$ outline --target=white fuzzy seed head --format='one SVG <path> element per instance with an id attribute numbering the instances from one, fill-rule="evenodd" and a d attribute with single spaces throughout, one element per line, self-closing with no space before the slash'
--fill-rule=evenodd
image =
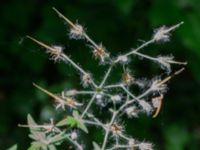
<path id="1" fill-rule="evenodd" d="M 123 131 L 124 129 L 122 128 L 124 127 L 116 123 L 113 123 L 111 126 L 111 130 L 114 135 L 120 135 Z"/>
<path id="2" fill-rule="evenodd" d="M 46 49 L 48 50 L 45 52 L 49 54 L 51 58 L 49 58 L 55 61 L 59 61 L 63 59 L 62 56 L 63 52 L 63 48 L 64 47 L 55 45 L 50 47 L 53 49 Z"/>
<path id="3" fill-rule="evenodd" d="M 138 111 L 136 107 L 134 106 L 129 106 L 131 107 L 127 107 L 125 110 L 126 113 L 129 118 L 138 117 Z"/>
<path id="4" fill-rule="evenodd" d="M 106 52 L 106 48 L 101 44 L 97 47 L 93 47 L 93 53 L 95 57 L 96 58 L 100 59 L 102 63 L 105 63 L 106 58 L 110 57 L 109 56 L 109 53 Z"/>
<path id="5" fill-rule="evenodd" d="M 79 24 L 75 24 L 75 26 L 70 29 L 69 37 L 72 39 L 83 39 L 84 38 L 84 34 L 85 32 L 83 27 Z"/>
<path id="6" fill-rule="evenodd" d="M 130 72 L 131 71 L 127 70 L 122 74 L 122 82 L 123 80 L 124 84 L 129 85 L 133 83 L 134 79 L 134 78 Z"/>
<path id="7" fill-rule="evenodd" d="M 153 109 L 151 105 L 147 102 L 143 100 L 141 100 L 140 99 L 139 104 L 142 108 L 142 111 L 147 112 L 145 113 L 150 114 L 151 113 Z"/>
<path id="8" fill-rule="evenodd" d="M 127 64 L 129 61 L 128 57 L 123 55 L 119 56 L 118 55 L 117 61 L 118 61 L 123 64 Z"/>
<path id="9" fill-rule="evenodd" d="M 153 150 L 153 145 L 150 143 L 145 142 L 141 142 L 138 147 L 139 147 L 140 150 Z"/>
<path id="10" fill-rule="evenodd" d="M 77 90 L 68 90 L 70 91 L 66 91 L 65 94 L 67 96 L 75 96 L 77 94 Z"/>
<path id="11" fill-rule="evenodd" d="M 134 147 L 136 143 L 135 139 L 131 139 L 133 138 L 129 139 L 128 144 L 130 147 Z"/>
<path id="12" fill-rule="evenodd" d="M 102 99 L 103 95 L 101 94 L 97 94 L 96 97 L 96 99 Z"/>
<path id="13" fill-rule="evenodd" d="M 154 79 L 153 80 L 151 86 L 152 87 L 150 87 L 152 92 L 165 93 L 167 90 L 167 85 L 165 84 L 160 84 L 161 80 L 162 79 L 156 78 Z"/>
<path id="14" fill-rule="evenodd" d="M 122 98 L 120 95 L 113 95 L 112 97 L 111 95 L 111 100 L 118 103 L 121 102 Z"/>
<path id="15" fill-rule="evenodd" d="M 159 28 L 154 31 L 153 39 L 157 42 L 168 42 L 170 39 L 170 33 L 168 32 L 168 28 L 165 26 L 163 26 Z"/>
<path id="16" fill-rule="evenodd" d="M 82 76 L 81 78 L 83 86 L 86 87 L 90 84 L 92 80 L 91 79 L 91 75 L 88 73 L 83 75 Z"/>
<path id="17" fill-rule="evenodd" d="M 173 61 L 174 57 L 172 56 L 161 56 L 157 57 L 157 59 L 161 66 L 161 68 L 167 71 L 167 73 L 170 73 L 171 71 L 171 67 L 170 62 Z"/>

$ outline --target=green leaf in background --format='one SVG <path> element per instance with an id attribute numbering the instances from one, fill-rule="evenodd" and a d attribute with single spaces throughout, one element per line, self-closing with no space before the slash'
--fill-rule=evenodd
<path id="1" fill-rule="evenodd" d="M 186 127 L 176 124 L 178 125 L 174 124 L 176 125 L 172 125 L 165 129 L 163 130 L 165 130 L 164 134 L 165 132 L 166 148 L 164 149 L 169 150 L 184 150 L 187 143 L 189 139 L 189 134 L 185 128 Z"/>
<path id="2" fill-rule="evenodd" d="M 11 147 L 6 150 L 17 150 L 17 144 L 16 144 Z"/>
<path id="3" fill-rule="evenodd" d="M 127 15 L 128 14 L 129 14 L 132 9 L 133 6 L 136 1 L 137 0 L 114 0 L 113 3 L 121 12 Z"/>

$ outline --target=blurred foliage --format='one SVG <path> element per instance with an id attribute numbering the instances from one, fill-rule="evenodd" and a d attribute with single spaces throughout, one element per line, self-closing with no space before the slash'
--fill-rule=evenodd
<path id="1" fill-rule="evenodd" d="M 74 88 L 79 88 L 79 77 L 74 69 L 62 63 L 56 64 L 49 60 L 42 50 L 24 37 L 28 34 L 48 43 L 55 44 L 61 44 L 66 48 L 65 52 L 71 56 L 75 61 L 88 70 L 94 73 L 95 79 L 100 79 L 103 73 L 102 68 L 93 67 L 99 63 L 90 59 L 91 53 L 83 41 L 71 41 L 67 36 L 67 28 L 52 10 L 52 5 L 57 8 L 72 20 L 77 20 L 86 27 L 89 34 L 96 41 L 104 43 L 112 55 L 116 56 L 120 51 L 127 52 L 131 47 L 135 47 L 141 44 L 141 39 L 148 40 L 156 27 L 163 25 L 172 25 L 182 21 L 186 22 L 183 26 L 173 33 L 171 42 L 166 44 L 162 44 L 149 47 L 147 51 L 153 55 L 173 53 L 178 60 L 188 60 L 188 65 L 186 71 L 170 83 L 170 90 L 166 97 L 161 114 L 155 119 L 142 116 L 138 119 L 128 120 L 130 126 L 127 126 L 127 131 L 135 137 L 141 140 L 153 141 L 156 149 L 173 150 L 196 150 L 200 149 L 200 119 L 199 115 L 200 107 L 200 43 L 200 0 L 194 0 L 104 0 L 61 0 L 57 1 L 35 0 L 9 0 L 0 2 L 0 15 L 1 19 L 0 30 L 0 50 L 1 48 L 0 60 L 0 150 L 6 149 L 17 142 L 20 150 L 26 150 L 29 146 L 28 129 L 22 129 L 17 127 L 17 123 L 26 123 L 26 116 L 29 112 L 39 122 L 46 121 L 51 117 L 55 117 L 55 112 L 52 105 L 52 101 L 45 95 L 32 87 L 32 81 L 52 91 L 58 92 L 63 89 Z M 134 59 L 132 66 L 136 77 L 151 77 L 162 72 L 145 60 L 141 62 Z M 99 131 L 91 128 L 92 133 L 91 137 L 99 141 L 102 135 Z M 118 76 L 116 70 L 116 75 L 112 77 L 113 82 Z"/>

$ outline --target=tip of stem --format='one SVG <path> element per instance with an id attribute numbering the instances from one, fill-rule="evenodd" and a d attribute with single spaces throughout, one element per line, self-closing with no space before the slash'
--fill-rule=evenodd
<path id="1" fill-rule="evenodd" d="M 184 24 L 184 21 L 182 21 L 181 20 L 180 25 Z"/>
<path id="2" fill-rule="evenodd" d="M 55 11 L 55 12 L 59 14 L 60 12 L 54 7 L 51 8 Z"/>
<path id="3" fill-rule="evenodd" d="M 178 75 L 179 74 L 185 70 L 185 68 L 184 67 L 180 69 L 174 73 L 174 75 Z"/>

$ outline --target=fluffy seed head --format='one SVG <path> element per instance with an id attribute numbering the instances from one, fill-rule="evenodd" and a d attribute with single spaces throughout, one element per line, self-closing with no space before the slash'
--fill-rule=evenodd
<path id="1" fill-rule="evenodd" d="M 161 80 L 161 78 L 160 80 L 157 76 L 157 78 L 153 79 L 151 86 L 152 87 L 150 87 L 152 92 L 165 93 L 167 90 L 167 85 L 165 84 L 160 84 Z"/>
<path id="2" fill-rule="evenodd" d="M 128 144 L 129 146 L 134 147 L 136 143 L 135 139 L 131 139 L 133 138 L 129 139 Z"/>
<path id="3" fill-rule="evenodd" d="M 173 61 L 174 57 L 172 56 L 161 56 L 157 57 L 157 59 L 161 66 L 161 68 L 167 71 L 167 73 L 170 73 L 171 71 L 171 67 L 170 62 Z"/>
<path id="4" fill-rule="evenodd" d="M 63 51 L 63 47 L 59 46 L 58 46 L 54 45 L 56 46 L 51 46 L 52 49 L 47 49 L 46 53 L 48 53 L 50 55 L 51 59 L 55 61 L 59 61 L 63 59 L 62 57 Z"/>
<path id="5" fill-rule="evenodd" d="M 138 117 L 138 109 L 134 106 L 129 106 L 131 107 L 127 107 L 125 110 L 126 113 L 129 118 Z"/>
<path id="6" fill-rule="evenodd" d="M 97 47 L 93 47 L 93 53 L 95 57 L 95 58 L 99 58 L 102 62 L 105 62 L 105 58 L 108 57 L 109 57 L 109 55 L 106 51 L 105 47 L 101 44 Z"/>
<path id="7" fill-rule="evenodd" d="M 168 32 L 168 28 L 165 26 L 163 26 L 159 28 L 154 31 L 153 39 L 157 42 L 168 42 L 170 39 L 170 33 Z"/>
<path id="8" fill-rule="evenodd" d="M 121 56 L 118 56 L 117 61 L 118 61 L 123 64 L 127 64 L 129 61 L 128 57 L 123 55 L 119 55 Z"/>
<path id="9" fill-rule="evenodd" d="M 139 147 L 140 150 L 153 150 L 153 145 L 150 143 L 145 142 L 141 142 L 138 147 Z"/>
<path id="10" fill-rule="evenodd" d="M 71 135 L 70 136 L 72 140 L 77 140 L 78 136 L 77 132 L 75 131 L 71 132 Z"/>
<path id="11" fill-rule="evenodd" d="M 73 28 L 72 26 L 70 30 L 69 37 L 72 39 L 83 39 L 84 38 L 84 34 L 85 32 L 83 27 L 79 24 L 75 24 Z"/>
<path id="12" fill-rule="evenodd" d="M 120 135 L 122 133 L 123 129 L 124 128 L 120 125 L 116 123 L 113 123 L 111 126 L 111 130 L 114 135 Z"/>
<path id="13" fill-rule="evenodd" d="M 91 76 L 88 72 L 87 74 L 82 75 L 81 79 L 84 87 L 86 87 L 90 84 L 92 80 L 91 81 Z"/>
<path id="14" fill-rule="evenodd" d="M 150 114 L 151 113 L 153 109 L 151 105 L 147 102 L 143 100 L 141 100 L 140 99 L 139 104 L 142 108 L 142 110 L 148 114 Z"/>
<path id="15" fill-rule="evenodd" d="M 130 85 L 134 80 L 134 78 L 130 73 L 130 71 L 126 70 L 122 75 L 122 80 L 126 85 Z"/>
<path id="16" fill-rule="evenodd" d="M 111 100 L 118 103 L 119 102 L 121 102 L 122 98 L 120 95 L 113 95 L 112 97 L 111 95 Z"/>

